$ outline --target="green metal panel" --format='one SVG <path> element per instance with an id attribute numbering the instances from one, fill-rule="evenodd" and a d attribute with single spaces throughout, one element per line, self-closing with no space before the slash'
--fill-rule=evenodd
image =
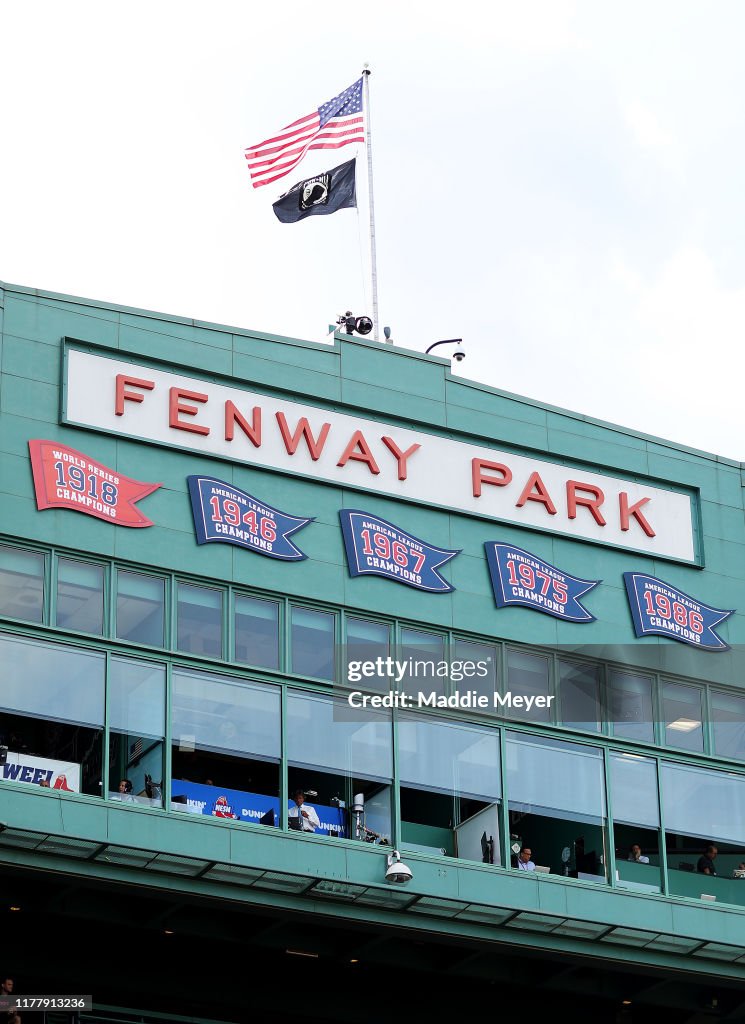
<path id="1" fill-rule="evenodd" d="M 287 624 L 289 601 L 341 608 L 477 638 L 579 650 L 583 654 L 745 690 L 742 653 L 710 655 L 661 638 L 634 639 L 621 573 L 630 569 L 645 570 L 718 607 L 739 609 L 720 631 L 732 643 L 745 643 L 745 509 L 741 465 L 450 376 L 448 362 L 359 339 L 336 339 L 326 346 L 7 286 L 0 293 L 0 535 L 43 545 L 49 564 L 56 558 L 48 546 L 145 570 L 151 567 L 187 580 L 273 592 L 282 602 L 282 620 Z M 207 379 L 234 375 L 234 384 L 399 423 L 416 423 L 431 434 L 460 437 L 574 466 L 684 490 L 699 498 L 697 552 L 706 558 L 702 568 L 355 490 L 59 424 L 60 361 L 64 337 L 131 356 L 132 361 L 165 360 L 185 374 Z M 376 886 L 382 882 L 387 851 L 287 834 L 287 768 L 279 786 L 284 831 L 207 820 L 6 786 L 1 817 L 13 826 L 251 867 Z M 701 904 L 698 879 L 687 894 L 662 896 L 631 894 L 615 887 L 550 878 L 530 879 L 503 869 L 413 854 L 415 876 L 410 893 L 625 926 L 745 945 L 745 912 L 732 906 Z M 145 530 L 121 529 L 69 510 L 36 511 L 26 442 L 36 436 L 59 440 L 138 480 L 163 484 L 142 506 L 157 525 Z M 308 559 L 286 565 L 227 545 L 196 546 L 186 476 L 207 471 L 290 513 L 316 518 L 297 538 Z M 338 522 L 339 508 L 362 507 L 437 545 L 463 549 L 445 572 L 457 588 L 451 595 L 430 595 L 377 578 L 349 578 Z M 569 624 L 519 608 L 496 610 L 484 559 L 483 542 L 498 539 L 524 547 L 577 576 L 604 580 L 588 601 L 598 620 L 590 627 Z M 90 647 L 141 653 L 129 645 L 88 637 Z M 503 856 L 509 864 L 507 805 L 502 801 Z M 289 630 L 283 628 L 282 674 L 289 665 Z M 47 588 L 45 622 L 53 622 L 55 593 Z M 479 935 L 483 926 L 460 922 L 450 930 Z M 113 630 L 114 590 L 107 592 L 108 629 Z M 231 671 L 275 681 L 283 676 L 240 669 Z M 170 713 L 166 743 L 166 774 L 171 772 Z M 401 838 L 400 805 L 394 805 L 395 841 Z M 676 888 L 662 858 L 663 889 Z M 113 867 L 97 860 L 94 870 L 120 877 Z M 168 587 L 167 609 L 173 631 L 176 611 Z M 651 952 L 648 962 L 666 963 L 670 955 Z M 700 761 L 726 768 L 727 762 L 702 755 Z M 422 913 L 410 927 L 430 927 Z M 178 661 L 204 668 L 198 658 Z M 649 746 L 626 744 L 649 755 Z M 509 941 L 525 940 L 514 928 Z"/>

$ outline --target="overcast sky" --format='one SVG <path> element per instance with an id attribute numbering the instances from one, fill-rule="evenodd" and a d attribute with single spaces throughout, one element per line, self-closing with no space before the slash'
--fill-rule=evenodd
<path id="1" fill-rule="evenodd" d="M 29 2 L 3 6 L 0 57 L 0 184 L 0 280 L 247 328 L 320 341 L 340 311 L 371 312 L 363 268 L 366 221 L 354 210 L 282 226 L 270 205 L 293 182 L 353 155 L 353 146 L 308 160 L 275 186 L 253 190 L 242 152 L 352 84 L 369 62 L 381 321 L 402 346 L 422 350 L 437 339 L 463 336 L 468 357 L 456 372 L 494 386 L 745 461 L 745 411 L 742 376 L 745 335 L 745 61 L 745 5 L 739 2 L 509 2 L 282 3 Z"/>

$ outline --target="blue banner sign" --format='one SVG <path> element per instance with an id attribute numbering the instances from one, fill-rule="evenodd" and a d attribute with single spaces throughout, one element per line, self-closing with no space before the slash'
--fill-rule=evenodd
<path id="1" fill-rule="evenodd" d="M 526 551 L 515 546 L 497 542 L 486 542 L 485 549 L 496 603 L 499 608 L 515 605 L 527 607 L 569 622 L 584 623 L 595 621 L 595 617 L 580 603 L 579 599 L 602 581 L 583 580 L 564 572 Z"/>
<path id="2" fill-rule="evenodd" d="M 172 784 L 172 810 L 181 810 L 187 813 L 231 820 L 281 826 L 279 798 L 256 793 L 241 791 L 213 785 L 207 785 L 173 779 Z M 326 806 L 311 802 L 317 813 L 321 824 L 314 834 L 346 837 L 345 810 L 337 806 Z M 289 807 L 295 807 L 294 802 L 289 800 Z"/>
<path id="3" fill-rule="evenodd" d="M 424 542 L 380 518 L 358 510 L 339 510 L 350 576 L 371 575 L 382 576 L 427 592 L 444 593 L 454 591 L 454 587 L 439 574 L 438 569 L 457 555 L 459 551 L 438 548 Z"/>
<path id="4" fill-rule="evenodd" d="M 628 572 L 623 574 L 629 601 L 636 636 L 661 635 L 705 650 L 718 651 L 728 650 L 730 646 L 718 636 L 714 628 L 732 615 L 734 610 L 717 609 L 706 605 L 661 580 L 643 573 Z"/>
<path id="5" fill-rule="evenodd" d="M 313 518 L 299 518 L 288 515 L 258 500 L 246 492 L 217 479 L 200 476 L 188 476 L 188 480 L 198 545 L 213 542 L 230 543 L 276 559 L 298 562 L 308 557 L 288 538 L 310 522 Z"/>

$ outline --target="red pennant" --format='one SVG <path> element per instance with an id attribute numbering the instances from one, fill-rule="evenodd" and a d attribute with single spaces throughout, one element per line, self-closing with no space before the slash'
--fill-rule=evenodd
<path id="1" fill-rule="evenodd" d="M 149 484 L 134 480 L 71 448 L 53 441 L 35 439 L 28 441 L 32 466 L 37 506 L 39 510 L 50 508 L 69 508 L 120 526 L 135 527 L 148 527 L 154 524 L 134 504 L 160 487 L 161 483 Z"/>

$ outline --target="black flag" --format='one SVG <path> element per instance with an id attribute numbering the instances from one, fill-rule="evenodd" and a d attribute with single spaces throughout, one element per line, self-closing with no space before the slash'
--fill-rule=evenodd
<path id="1" fill-rule="evenodd" d="M 343 208 L 356 207 L 356 197 L 355 180 L 356 158 L 328 171 L 297 183 L 273 204 L 273 209 L 278 219 L 284 223 L 294 223 L 309 216 L 331 214 Z"/>

